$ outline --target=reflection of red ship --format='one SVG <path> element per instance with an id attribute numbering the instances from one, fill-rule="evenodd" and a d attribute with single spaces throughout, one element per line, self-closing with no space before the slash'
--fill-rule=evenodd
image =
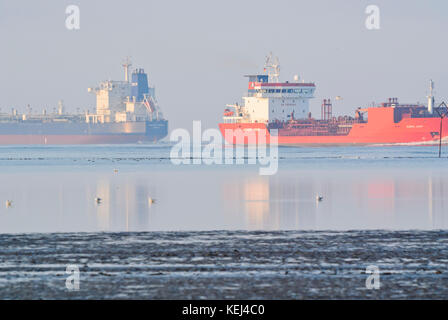
<path id="1" fill-rule="evenodd" d="M 381 144 L 427 144 L 439 141 L 441 120 L 437 112 L 433 111 L 434 101 L 432 90 L 433 86 L 432 82 L 427 106 L 414 104 L 399 105 L 397 98 L 390 98 L 388 102 L 376 107 L 362 108 L 357 109 L 354 117 L 332 117 L 332 105 L 329 99 L 324 100 L 321 108 L 322 116 L 320 120 L 312 118 L 309 109 L 309 99 L 313 98 L 315 83 L 300 82 L 296 75 L 294 82 L 278 82 L 279 70 L 278 60 L 268 57 L 265 69 L 269 74 L 257 75 L 250 75 L 248 93 L 243 99 L 243 105 L 228 105 L 224 112 L 223 122 L 219 126 L 223 135 L 229 143 L 238 144 L 248 144 L 255 143 L 262 135 L 269 142 L 271 129 L 278 129 L 278 143 L 286 145 L 322 145 Z M 443 125 L 447 129 L 442 138 L 446 141 L 448 134 L 448 119 L 444 118 Z"/>

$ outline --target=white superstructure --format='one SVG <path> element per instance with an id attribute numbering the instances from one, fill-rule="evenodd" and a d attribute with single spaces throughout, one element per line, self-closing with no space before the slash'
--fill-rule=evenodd
<path id="1" fill-rule="evenodd" d="M 267 123 L 279 121 L 282 122 L 294 119 L 309 118 L 309 99 L 313 98 L 316 87 L 314 83 L 298 82 L 298 76 L 291 82 L 279 82 L 279 73 L 280 67 L 277 59 L 268 56 L 264 70 L 266 74 L 258 75 L 248 75 L 249 80 L 247 96 L 243 96 L 243 103 L 241 106 L 235 105 L 228 105 L 236 110 L 226 109 L 224 116 L 224 123 L 230 123 L 243 121 L 254 123 Z"/>
<path id="2" fill-rule="evenodd" d="M 127 58 L 123 63 L 125 77 L 125 81 L 116 81 L 110 80 L 101 82 L 99 86 L 95 88 L 89 88 L 88 91 L 96 94 L 96 114 L 86 114 L 86 121 L 95 123 L 143 121 L 162 118 L 155 95 L 155 91 L 154 87 L 149 87 L 147 76 L 143 69 L 136 69 L 132 74 L 132 81 L 129 81 L 129 69 L 132 63 Z"/>
<path id="3" fill-rule="evenodd" d="M 131 86 L 129 82 L 125 81 L 113 81 L 109 80 L 100 83 L 99 87 L 92 90 L 96 93 L 96 113 L 99 115 L 111 116 L 118 112 L 124 111 L 125 107 L 125 98 L 131 96 Z"/>

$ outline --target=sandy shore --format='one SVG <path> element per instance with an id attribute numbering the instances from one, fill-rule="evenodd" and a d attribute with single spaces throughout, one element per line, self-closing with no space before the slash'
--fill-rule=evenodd
<path id="1" fill-rule="evenodd" d="M 0 235 L 0 299 L 243 299 L 306 299 L 423 298 L 448 299 L 448 231 L 362 231 L 340 232 L 239 232 L 218 231 L 210 232 L 93 233 Z M 69 291 L 66 287 L 66 267 L 69 263 L 80 267 L 80 291 Z M 366 289 L 366 268 L 371 264 L 380 268 L 380 290 Z"/>

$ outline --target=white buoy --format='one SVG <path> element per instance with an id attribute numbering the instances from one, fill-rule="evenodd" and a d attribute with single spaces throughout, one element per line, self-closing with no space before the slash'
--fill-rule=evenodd
<path id="1" fill-rule="evenodd" d="M 12 200 L 6 200 L 5 204 L 6 208 L 10 208 L 12 205 Z"/>

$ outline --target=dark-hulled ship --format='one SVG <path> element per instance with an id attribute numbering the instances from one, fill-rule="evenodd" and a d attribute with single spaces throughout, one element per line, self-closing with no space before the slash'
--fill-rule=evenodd
<path id="1" fill-rule="evenodd" d="M 75 114 L 66 114 L 61 100 L 56 111 L 49 113 L 44 109 L 40 114 L 33 114 L 30 107 L 24 114 L 20 114 L 13 108 L 10 114 L 0 113 L 0 144 L 114 144 L 135 143 L 156 142 L 168 135 L 168 121 L 164 119 L 155 96 L 155 87 L 149 86 L 147 74 L 141 69 L 135 69 L 131 75 L 131 81 L 129 81 L 129 69 L 131 65 L 127 60 L 123 65 L 125 72 L 125 81 L 114 81 L 110 80 L 101 82 L 98 88 L 88 88 L 88 91 L 96 94 L 96 111 L 93 115 L 88 112 Z"/>

